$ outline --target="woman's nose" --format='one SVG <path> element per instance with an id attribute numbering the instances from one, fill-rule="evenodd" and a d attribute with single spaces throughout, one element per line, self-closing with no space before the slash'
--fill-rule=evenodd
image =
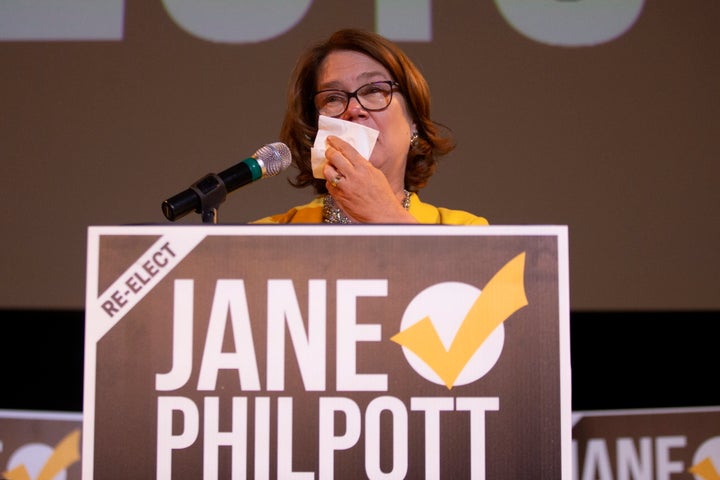
<path id="1" fill-rule="evenodd" d="M 342 117 L 342 118 L 346 120 L 363 116 L 367 114 L 366 110 L 364 109 L 356 97 L 353 97 L 348 100 L 348 104 L 347 108 Z"/>

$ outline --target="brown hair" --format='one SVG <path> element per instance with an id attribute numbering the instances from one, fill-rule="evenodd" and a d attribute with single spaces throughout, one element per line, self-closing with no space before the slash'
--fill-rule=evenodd
<path id="1" fill-rule="evenodd" d="M 399 85 L 399 90 L 405 97 L 409 113 L 416 125 L 418 137 L 411 145 L 408 155 L 404 182 L 406 190 L 417 191 L 425 186 L 435 171 L 438 157 L 450 152 L 455 146 L 451 133 L 448 128 L 430 119 L 430 92 L 426 80 L 415 65 L 398 46 L 376 33 L 355 29 L 343 29 L 332 34 L 326 41 L 318 43 L 301 55 L 293 71 L 288 91 L 287 107 L 279 138 L 290 148 L 294 162 L 299 171 L 291 185 L 300 188 L 312 185 L 317 193 L 326 193 L 325 180 L 313 177 L 310 151 L 317 133 L 318 116 L 314 103 L 314 94 L 316 90 L 318 69 L 327 55 L 335 50 L 349 50 L 362 53 L 374 59 L 384 66 Z"/>

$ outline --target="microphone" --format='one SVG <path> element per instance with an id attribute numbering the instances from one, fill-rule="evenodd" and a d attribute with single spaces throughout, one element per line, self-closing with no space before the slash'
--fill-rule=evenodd
<path id="1" fill-rule="evenodd" d="M 291 162 L 291 153 L 286 144 L 279 142 L 264 145 L 252 156 L 217 174 L 211 173 L 201 178 L 187 189 L 169 198 L 162 203 L 162 210 L 167 220 L 174 221 L 184 216 L 191 211 L 204 214 L 208 207 L 213 210 L 226 199 L 227 194 L 251 182 L 267 177 L 276 175 L 288 167 Z"/>

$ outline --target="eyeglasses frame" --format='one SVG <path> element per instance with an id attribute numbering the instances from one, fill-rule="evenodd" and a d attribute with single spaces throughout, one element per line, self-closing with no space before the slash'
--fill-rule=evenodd
<path id="1" fill-rule="evenodd" d="M 335 88 L 316 91 L 313 95 L 313 103 L 316 96 L 322 93 L 329 92 L 338 92 L 344 94 L 346 97 L 346 105 L 342 112 L 336 115 L 333 115 L 332 118 L 336 118 L 342 115 L 347 111 L 351 99 L 355 98 L 359 104 L 364 110 L 373 112 L 385 110 L 392 102 L 394 89 L 400 87 L 399 82 L 392 80 L 384 80 L 380 81 L 370 82 L 359 87 L 355 91 L 350 92 Z M 357 94 L 362 89 L 368 86 L 372 85 L 382 83 L 387 84 L 391 87 L 389 99 L 387 105 L 381 108 L 368 108 L 364 106 Z"/>

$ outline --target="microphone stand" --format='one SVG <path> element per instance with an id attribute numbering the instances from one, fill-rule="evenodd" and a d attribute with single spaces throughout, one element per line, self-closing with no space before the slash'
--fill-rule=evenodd
<path id="1" fill-rule="evenodd" d="M 227 190 L 224 183 L 217 174 L 210 173 L 200 179 L 192 185 L 190 187 L 200 199 L 200 207 L 195 211 L 201 214 L 202 222 L 206 224 L 217 224 L 218 220 L 218 209 L 220 204 L 226 200 L 227 196 Z"/>

